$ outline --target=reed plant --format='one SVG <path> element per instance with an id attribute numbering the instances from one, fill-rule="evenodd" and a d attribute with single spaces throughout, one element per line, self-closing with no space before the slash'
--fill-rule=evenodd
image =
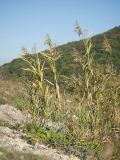
<path id="1" fill-rule="evenodd" d="M 45 53 L 39 54 L 35 54 L 36 58 L 29 59 L 29 57 L 25 56 L 22 57 L 23 61 L 27 62 L 28 68 L 24 68 L 25 71 L 30 72 L 33 78 L 29 82 L 29 91 L 28 95 L 30 97 L 33 115 L 39 119 L 41 124 L 45 119 L 45 122 L 52 121 L 52 125 L 58 129 L 50 132 L 44 131 L 45 138 L 49 144 L 54 144 L 54 147 L 66 150 L 70 153 L 74 154 L 85 159 L 91 150 L 93 150 L 98 157 L 99 146 L 103 144 L 105 138 L 116 145 L 119 138 L 118 137 L 120 126 L 120 98 L 119 100 L 120 92 L 120 75 L 117 74 L 113 65 L 111 57 L 105 64 L 100 64 L 94 60 L 94 55 L 96 54 L 93 49 L 93 45 L 92 38 L 84 37 L 84 34 L 80 27 L 78 23 L 76 23 L 75 30 L 79 37 L 83 37 L 82 41 L 82 45 L 83 50 L 79 51 L 74 48 L 73 51 L 73 58 L 77 65 L 80 69 L 80 73 L 76 72 L 73 76 L 69 77 L 65 75 L 62 76 L 58 74 L 57 65 L 58 61 L 61 57 L 56 47 L 53 43 L 49 36 L 44 43 L 48 45 L 48 49 Z M 103 44 L 104 54 L 108 54 L 111 56 L 112 52 L 111 46 L 106 37 L 104 37 Z M 51 72 L 53 81 L 48 80 L 45 76 L 46 69 Z M 67 88 L 63 87 L 60 91 L 60 78 L 64 79 L 64 84 L 67 84 Z M 71 91 L 67 91 L 71 87 L 74 89 Z M 46 67 L 46 63 L 48 67 Z M 39 129 L 35 130 L 38 131 Z"/>
<path id="2" fill-rule="evenodd" d="M 53 114 L 52 115 L 55 115 L 53 117 L 58 119 L 58 122 L 61 114 L 60 112 L 61 108 L 61 96 L 60 91 L 59 80 L 60 76 L 57 69 L 57 62 L 61 57 L 60 53 L 58 51 L 55 46 L 55 45 L 51 39 L 49 35 L 46 36 L 45 45 L 47 45 L 48 49 L 43 55 L 43 56 L 48 64 L 49 66 L 50 72 L 52 72 L 53 82 L 51 82 L 47 81 L 51 84 L 52 84 L 53 90 L 54 100 L 53 99 L 54 106 L 52 110 L 53 110 Z M 56 113 L 54 114 L 54 111 L 58 113 Z M 56 114 L 60 114 L 58 115 L 56 117 Z"/>
<path id="3" fill-rule="evenodd" d="M 31 73 L 32 77 L 32 79 L 27 81 L 26 85 L 27 87 L 28 96 L 30 100 L 30 104 L 32 108 L 31 109 L 33 117 L 39 119 L 40 123 L 40 125 L 45 117 L 45 111 L 48 105 L 49 93 L 49 86 L 47 84 L 45 79 L 44 78 L 44 72 L 46 68 L 44 67 L 45 63 L 45 62 L 41 60 L 38 53 L 37 52 L 35 59 L 29 59 L 29 56 L 23 56 L 21 57 L 24 62 L 28 65 L 28 68 L 22 68 L 23 70 Z"/>

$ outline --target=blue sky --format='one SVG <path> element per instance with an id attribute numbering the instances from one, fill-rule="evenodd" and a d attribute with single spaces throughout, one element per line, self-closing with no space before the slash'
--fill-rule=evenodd
<path id="1" fill-rule="evenodd" d="M 81 27 L 88 30 L 91 35 L 101 33 L 113 27 L 120 25 L 120 0 L 0 0 L 0 64 L 8 62 L 15 58 L 20 56 L 21 52 L 21 47 L 27 47 L 30 51 L 36 43 L 37 50 L 44 50 L 45 48 L 43 41 L 47 32 L 55 42 L 59 45 L 71 41 L 78 40 L 77 36 L 73 33 L 74 24 L 76 20 L 79 22 Z"/>

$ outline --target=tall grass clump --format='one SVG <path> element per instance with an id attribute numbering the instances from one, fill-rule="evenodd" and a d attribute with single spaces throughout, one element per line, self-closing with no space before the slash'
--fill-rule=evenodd
<path id="1" fill-rule="evenodd" d="M 40 124 L 41 123 L 45 116 L 45 112 L 46 108 L 48 105 L 49 86 L 47 84 L 45 79 L 44 78 L 44 72 L 46 68 L 44 67 L 45 63 L 44 61 L 40 59 L 39 54 L 37 54 L 36 53 L 35 58 L 29 59 L 29 56 L 23 56 L 21 57 L 23 61 L 25 61 L 28 67 L 29 68 L 21 68 L 24 70 L 31 73 L 31 80 L 27 80 L 26 87 L 27 85 L 28 98 L 30 101 L 31 108 L 32 114 L 34 118 L 35 119 L 39 119 Z"/>
<path id="2" fill-rule="evenodd" d="M 75 30 L 79 37 L 83 37 L 82 42 L 82 50 L 80 51 L 74 48 L 72 52 L 73 52 L 72 57 L 74 61 L 80 72 L 76 71 L 70 78 L 65 75 L 59 75 L 57 65 L 58 61 L 61 57 L 56 47 L 53 43 L 49 36 L 44 43 L 48 45 L 48 50 L 41 54 L 36 54 L 32 59 L 28 56 L 23 56 L 22 59 L 26 62 L 28 67 L 23 69 L 26 71 L 31 73 L 32 79 L 28 81 L 28 95 L 30 99 L 31 104 L 30 104 L 33 115 L 39 120 L 39 127 L 35 128 L 33 133 L 38 137 L 44 139 L 48 144 L 53 146 L 57 148 L 63 149 L 67 152 L 74 154 L 84 159 L 90 154 L 92 150 L 97 158 L 105 156 L 103 152 L 99 153 L 101 148 L 104 144 L 108 144 L 114 148 L 119 146 L 119 140 L 120 118 L 120 98 L 120 75 L 116 71 L 113 65 L 112 60 L 112 50 L 111 46 L 106 37 L 104 37 L 103 42 L 103 46 L 104 54 L 108 54 L 110 58 L 104 64 L 100 64 L 95 60 L 94 55 L 98 53 L 94 52 L 92 38 L 88 37 L 84 37 L 84 34 L 80 27 L 78 23 L 76 23 Z M 51 78 L 46 77 L 46 71 L 50 73 Z M 64 80 L 64 84 L 60 84 L 61 79 Z M 39 128 L 41 123 L 43 128 L 41 129 Z M 114 157 L 114 151 L 110 150 L 113 155 Z M 72 87 L 72 91 L 67 88 Z"/>
<path id="3" fill-rule="evenodd" d="M 60 54 L 59 53 L 56 49 L 50 37 L 48 36 L 47 35 L 45 42 L 45 43 L 48 47 L 48 52 L 47 52 L 43 55 L 46 59 L 53 74 L 53 82 L 56 94 L 56 98 L 57 98 L 59 102 L 60 100 L 60 91 L 58 82 L 59 76 L 58 72 L 57 71 L 56 63 L 59 58 L 60 58 Z"/>

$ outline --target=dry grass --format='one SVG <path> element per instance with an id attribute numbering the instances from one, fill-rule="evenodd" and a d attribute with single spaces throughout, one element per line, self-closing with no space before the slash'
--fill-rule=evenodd
<path id="1" fill-rule="evenodd" d="M 75 48 L 73 54 L 74 59 L 79 66 L 82 71 L 76 75 L 72 78 L 59 75 L 56 68 L 57 61 L 60 57 L 59 53 L 54 46 L 50 38 L 46 40 L 47 47 L 48 45 L 48 50 L 43 56 L 49 65 L 49 69 L 52 73 L 53 78 L 53 82 L 46 80 L 44 76 L 45 66 L 45 62 L 41 62 L 41 60 L 38 54 L 36 56 L 36 60 L 30 61 L 23 56 L 22 59 L 30 66 L 24 70 L 31 72 L 34 78 L 29 84 L 28 88 L 29 92 L 29 96 L 31 100 L 31 104 L 34 115 L 35 116 L 40 119 L 39 125 L 46 121 L 51 120 L 59 124 L 64 124 L 68 129 L 62 134 L 63 138 L 64 136 L 62 146 L 57 143 L 56 147 L 64 148 L 68 147 L 69 148 L 72 146 L 74 149 L 73 153 L 80 156 L 79 152 L 81 151 L 80 145 L 85 145 L 83 150 L 87 152 L 93 147 L 95 143 L 101 144 L 104 138 L 108 138 L 115 146 L 117 142 L 116 129 L 119 134 L 120 130 L 120 98 L 119 100 L 120 92 L 120 75 L 117 75 L 115 70 L 112 64 L 111 58 L 106 64 L 102 65 L 97 64 L 94 59 L 94 55 L 93 46 L 91 38 L 87 38 L 83 40 L 84 53 L 80 53 Z M 63 80 L 67 83 L 69 88 L 71 85 L 74 89 L 74 92 L 72 92 L 72 98 L 65 95 L 70 95 L 65 88 L 60 94 L 60 88 L 59 81 L 60 77 L 65 79 Z M 103 45 L 106 52 L 106 54 L 112 54 L 112 50 L 110 45 L 106 37 L 105 37 Z M 82 32 L 78 24 L 77 23 L 75 30 L 78 35 L 81 36 Z M 93 143 L 92 147 L 88 144 Z M 73 101 L 77 98 L 78 101 Z"/>

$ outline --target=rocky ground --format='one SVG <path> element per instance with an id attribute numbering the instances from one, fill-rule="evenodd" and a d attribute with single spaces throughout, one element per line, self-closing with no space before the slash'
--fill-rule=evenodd
<path id="1" fill-rule="evenodd" d="M 12 106 L 6 105 L 0 105 L 0 148 L 4 148 L 6 150 L 12 151 L 16 151 L 20 153 L 29 153 L 32 155 L 37 155 L 43 158 L 41 160 L 79 160 L 77 157 L 65 155 L 60 151 L 54 150 L 56 149 L 49 148 L 46 146 L 42 144 L 37 143 L 34 145 L 30 144 L 24 137 L 25 137 L 25 134 L 21 132 L 23 131 L 18 131 L 14 129 L 10 129 L 12 128 L 9 126 L 14 126 L 18 124 L 21 125 L 24 123 L 28 123 L 26 122 L 29 121 L 29 116 L 27 116 L 17 109 Z M 3 151 L 0 150 L 0 160 L 8 160 L 11 158 L 7 157 L 9 159 L 5 159 L 1 156 L 3 156 Z M 20 160 L 24 160 L 24 158 L 22 155 Z M 16 160 L 19 159 L 18 157 Z M 1 124 L 5 123 L 4 124 L 4 125 Z"/>

